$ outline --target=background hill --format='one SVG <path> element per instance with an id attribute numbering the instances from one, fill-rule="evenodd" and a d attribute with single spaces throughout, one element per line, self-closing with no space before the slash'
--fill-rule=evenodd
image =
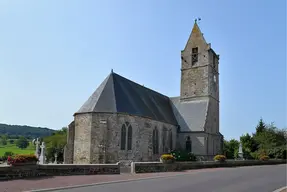
<path id="1" fill-rule="evenodd" d="M 0 122 L 0 135 L 6 135 L 10 138 L 18 138 L 19 136 L 23 136 L 27 138 L 33 139 L 39 137 L 44 137 L 52 135 L 52 134 L 56 131 L 48 128 L 36 127 L 35 127 L 23 125 L 15 125 L 1 124 Z"/>

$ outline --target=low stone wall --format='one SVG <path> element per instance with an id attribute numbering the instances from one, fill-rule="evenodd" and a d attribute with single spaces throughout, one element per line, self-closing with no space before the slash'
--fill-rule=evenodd
<path id="1" fill-rule="evenodd" d="M 110 174 L 120 174 L 120 168 L 119 164 L 85 164 L 87 165 L 79 164 L 57 164 L 53 165 L 37 165 L 15 166 L 1 166 L 0 169 L 0 180 L 19 179 L 34 177 L 48 176 L 81 175 L 87 175 Z"/>
<path id="2" fill-rule="evenodd" d="M 206 161 L 196 162 L 177 162 L 170 164 L 166 164 L 159 162 L 133 162 L 131 165 L 131 173 L 141 173 L 162 172 L 170 172 L 187 170 L 194 169 L 210 168 L 225 167 L 247 166 L 260 165 L 284 164 L 286 164 L 286 160 L 270 160 L 266 161 L 250 160 L 236 160 L 230 161 L 231 160 L 224 162 Z"/>

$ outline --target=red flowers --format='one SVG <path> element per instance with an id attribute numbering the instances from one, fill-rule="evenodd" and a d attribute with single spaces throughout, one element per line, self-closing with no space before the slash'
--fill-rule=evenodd
<path id="1" fill-rule="evenodd" d="M 33 162 L 37 162 L 38 160 L 38 158 L 34 155 L 17 155 L 13 157 L 9 156 L 8 156 L 7 160 L 7 164 L 10 165 L 16 164 L 19 163 Z"/>

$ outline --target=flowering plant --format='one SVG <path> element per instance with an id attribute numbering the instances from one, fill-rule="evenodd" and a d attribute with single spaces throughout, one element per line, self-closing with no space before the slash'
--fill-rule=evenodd
<path id="1" fill-rule="evenodd" d="M 217 155 L 214 157 L 214 161 L 216 161 L 225 162 L 226 158 L 224 155 Z"/>
<path id="2" fill-rule="evenodd" d="M 173 155 L 169 154 L 163 154 L 162 156 L 161 154 L 161 159 L 164 160 L 174 160 L 175 159 Z"/>
<path id="3" fill-rule="evenodd" d="M 24 154 L 22 155 L 15 155 L 14 157 L 10 156 L 8 156 L 7 161 L 7 162 L 9 165 L 13 165 L 19 163 L 37 162 L 38 160 L 38 158 L 34 155 L 28 155 Z"/>

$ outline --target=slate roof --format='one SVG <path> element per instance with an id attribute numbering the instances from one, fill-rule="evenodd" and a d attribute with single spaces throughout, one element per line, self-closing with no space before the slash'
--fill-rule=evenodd
<path id="1" fill-rule="evenodd" d="M 166 96 L 138 84 L 115 73 L 112 72 L 100 85 L 96 90 L 84 104 L 77 113 L 98 112 L 128 113 L 129 114 L 147 117 L 151 118 L 158 121 L 161 121 L 175 125 L 178 124 L 173 112 L 170 101 L 169 97 Z"/>
<path id="2" fill-rule="evenodd" d="M 170 98 L 172 108 L 175 115 L 177 121 L 180 126 L 180 131 L 186 132 L 193 131 L 204 131 L 204 128 L 206 120 L 208 108 L 208 100 L 204 100 L 184 101 L 180 101 L 180 97 L 173 97 L 175 98 Z"/>

